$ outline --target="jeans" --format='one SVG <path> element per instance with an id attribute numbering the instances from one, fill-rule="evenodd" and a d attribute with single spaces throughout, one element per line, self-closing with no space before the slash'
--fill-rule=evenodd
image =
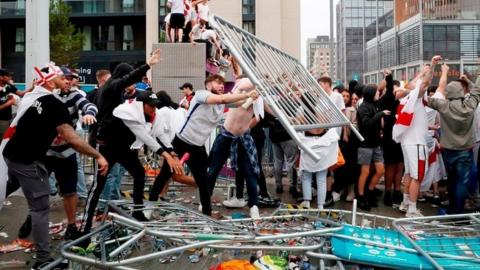
<path id="1" fill-rule="evenodd" d="M 327 189 L 326 177 L 327 175 L 327 170 L 321 170 L 323 171 L 314 172 L 302 171 L 301 177 L 302 183 L 303 201 L 312 201 L 312 177 L 314 173 L 316 175 L 317 189 L 317 204 L 320 209 L 325 204 Z"/>
<path id="2" fill-rule="evenodd" d="M 120 195 L 121 185 L 122 179 L 125 172 L 125 168 L 118 163 L 115 163 L 111 168 L 106 180 L 105 186 L 101 194 L 100 195 L 100 199 L 107 201 L 110 200 L 116 200 L 120 199 L 121 193 Z M 103 208 L 107 205 L 100 204 L 101 206 L 99 207 Z"/>
<path id="3" fill-rule="evenodd" d="M 456 150 L 442 149 L 442 155 L 448 178 L 448 184 L 447 188 L 449 193 L 449 210 L 450 214 L 460 214 L 464 212 L 464 206 L 468 191 L 467 189 L 471 178 L 471 170 L 473 163 L 473 154 L 472 150 Z"/>
<path id="4" fill-rule="evenodd" d="M 77 195 L 79 198 L 83 198 L 86 199 L 88 195 L 88 193 L 86 185 L 85 176 L 82 163 L 80 158 L 80 154 L 78 153 L 76 153 L 77 161 Z"/>
<path id="5" fill-rule="evenodd" d="M 186 162 L 191 171 L 198 188 L 200 196 L 200 200 L 202 207 L 202 212 L 207 215 L 211 215 L 211 200 L 209 191 L 209 187 L 206 181 L 207 177 L 208 159 L 205 146 L 200 146 L 192 145 L 183 141 L 176 136 L 172 142 L 172 145 L 178 155 L 181 156 L 188 152 L 190 154 L 190 158 Z M 157 201 L 160 193 L 169 179 L 173 175 L 167 162 L 164 162 L 159 174 L 155 180 L 154 184 L 150 192 L 149 201 Z"/>
<path id="6" fill-rule="evenodd" d="M 207 176 L 207 181 L 209 188 L 210 195 L 212 195 L 215 184 L 219 173 L 227 160 L 230 156 L 230 148 L 234 140 L 234 139 L 218 134 L 212 147 L 209 157 L 209 166 Z M 239 142 L 237 153 L 237 163 L 238 171 L 241 171 L 245 178 L 247 185 L 247 190 L 249 199 L 248 202 L 248 206 L 251 207 L 258 204 L 257 178 L 259 177 L 255 174 L 245 150 L 242 144 Z"/>
<path id="7" fill-rule="evenodd" d="M 264 146 L 265 141 L 264 138 L 254 138 L 257 151 L 259 164 L 260 168 L 260 174 L 257 180 L 258 186 L 260 191 L 260 195 L 264 198 L 268 198 L 269 194 L 267 188 L 265 176 L 263 172 L 262 165 L 262 154 Z M 236 188 L 236 196 L 238 199 L 243 198 L 244 180 L 245 179 L 246 179 L 244 174 L 242 170 L 237 170 L 235 174 Z"/>
<path id="8" fill-rule="evenodd" d="M 277 143 L 273 143 L 274 165 L 274 174 L 275 180 L 277 187 L 282 185 L 282 174 L 283 164 L 285 161 L 287 170 L 287 175 L 291 182 L 291 186 L 296 188 L 297 184 L 297 180 L 296 175 L 293 167 L 296 160 L 298 156 L 298 148 L 296 144 L 293 140 L 290 140 Z"/>

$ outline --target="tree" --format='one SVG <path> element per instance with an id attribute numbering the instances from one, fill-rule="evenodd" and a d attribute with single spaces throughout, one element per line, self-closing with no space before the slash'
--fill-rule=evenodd
<path id="1" fill-rule="evenodd" d="M 50 14 L 49 18 L 50 32 L 50 54 L 51 60 L 55 62 L 58 65 L 67 65 L 74 68 L 79 58 L 86 38 L 82 33 L 76 31 L 75 26 L 68 20 L 71 12 L 71 7 L 61 0 L 50 0 Z"/>

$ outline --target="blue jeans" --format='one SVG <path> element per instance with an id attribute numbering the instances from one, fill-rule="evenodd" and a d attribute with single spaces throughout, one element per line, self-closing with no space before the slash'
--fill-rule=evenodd
<path id="1" fill-rule="evenodd" d="M 312 177 L 314 173 L 316 175 L 317 189 L 317 204 L 319 208 L 325 204 L 327 189 L 327 183 L 326 179 L 327 175 L 327 170 L 315 172 L 302 171 L 301 174 L 302 185 L 303 199 L 305 201 L 312 201 Z"/>
<path id="2" fill-rule="evenodd" d="M 88 193 L 86 185 L 85 176 L 82 163 L 81 164 L 80 154 L 76 153 L 77 161 L 77 195 L 79 198 L 83 198 L 86 199 L 88 195 Z"/>
<path id="3" fill-rule="evenodd" d="M 231 153 L 230 148 L 234 140 L 219 133 L 216 138 L 209 155 L 209 165 L 207 175 L 207 181 L 209 188 L 210 195 L 212 195 L 213 191 L 218 175 Z M 251 207 L 258 204 L 257 175 L 256 175 L 244 148 L 241 142 L 237 149 L 237 166 L 238 170 L 243 172 L 247 184 L 248 202 L 248 206 Z"/>
<path id="4" fill-rule="evenodd" d="M 107 178 L 104 189 L 100 195 L 100 198 L 107 201 L 110 200 L 116 200 L 120 199 L 121 194 L 120 194 L 122 178 L 125 172 L 125 168 L 118 163 L 115 163 L 107 176 Z M 100 204 L 102 209 L 106 205 Z"/>
<path id="5" fill-rule="evenodd" d="M 470 182 L 473 162 L 473 150 L 456 150 L 442 149 L 442 155 L 448 178 L 448 184 L 447 188 L 449 193 L 449 214 L 460 214 L 464 212 L 464 206 L 468 191 L 468 186 Z"/>

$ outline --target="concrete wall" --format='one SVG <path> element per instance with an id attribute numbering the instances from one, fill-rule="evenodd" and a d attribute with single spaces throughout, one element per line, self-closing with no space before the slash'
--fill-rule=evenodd
<path id="1" fill-rule="evenodd" d="M 256 27 L 256 36 L 263 40 L 284 51 L 294 57 L 300 60 L 300 0 L 257 0 L 255 13 Z M 242 28 L 242 0 L 213 0 L 209 2 L 212 13 L 223 18 Z"/>
<path id="2" fill-rule="evenodd" d="M 239 27 L 242 27 L 242 0 L 213 0 L 209 1 L 210 11 L 214 14 L 225 19 L 230 22 Z M 256 1 L 259 2 L 261 1 Z"/>
<path id="3" fill-rule="evenodd" d="M 204 89 L 205 71 L 205 60 L 206 58 L 205 45 L 203 44 L 192 45 L 188 43 L 162 43 L 158 44 L 154 44 L 152 49 L 160 48 L 162 52 L 162 56 L 163 60 L 152 68 L 152 88 L 156 91 L 162 90 L 167 92 L 171 97 L 174 102 L 179 101 L 183 95 L 182 91 L 178 89 L 183 83 L 188 82 L 192 83 L 194 89 Z"/>

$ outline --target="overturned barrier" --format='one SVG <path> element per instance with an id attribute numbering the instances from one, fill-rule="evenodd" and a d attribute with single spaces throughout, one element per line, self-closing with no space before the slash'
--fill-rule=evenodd
<path id="1" fill-rule="evenodd" d="M 349 126 L 356 135 L 362 140 L 361 136 L 345 116 L 335 105 L 316 81 L 299 61 L 251 34 L 216 16 L 212 16 L 209 23 L 216 31 L 223 43 L 237 60 L 244 72 L 257 87 L 259 92 L 291 136 L 299 146 L 316 160 L 320 159 L 315 152 L 304 144 L 298 136 L 298 132 L 318 128 L 327 128 Z"/>

